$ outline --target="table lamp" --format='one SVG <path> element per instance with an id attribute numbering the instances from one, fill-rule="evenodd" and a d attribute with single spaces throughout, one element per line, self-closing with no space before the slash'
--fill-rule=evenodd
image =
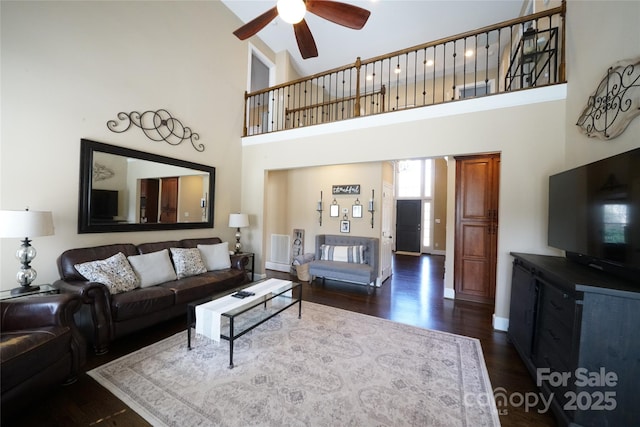
<path id="1" fill-rule="evenodd" d="M 235 214 L 230 214 L 229 219 L 229 227 L 236 228 L 237 230 L 235 234 L 236 241 L 235 248 L 235 253 L 237 254 L 241 252 L 241 245 L 240 241 L 241 233 L 240 228 L 249 226 L 249 219 L 247 214 L 237 213 Z"/>
<path id="2" fill-rule="evenodd" d="M 52 213 L 48 211 L 29 211 L 28 209 L 22 211 L 0 210 L 0 237 L 5 238 L 24 238 L 21 245 L 16 252 L 16 258 L 22 263 L 21 267 L 16 276 L 17 281 L 20 285 L 20 287 L 12 289 L 11 294 L 14 295 L 38 290 L 40 286 L 30 286 L 37 276 L 37 271 L 30 266 L 31 261 L 35 258 L 37 252 L 34 247 L 30 245 L 31 240 L 28 237 L 35 237 L 53 235 L 54 231 L 52 217 Z"/>

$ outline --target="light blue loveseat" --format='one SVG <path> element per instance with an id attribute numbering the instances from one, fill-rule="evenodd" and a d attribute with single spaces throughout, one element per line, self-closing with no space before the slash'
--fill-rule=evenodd
<path id="1" fill-rule="evenodd" d="M 358 283 L 373 286 L 380 286 L 379 273 L 379 238 L 338 235 L 323 235 L 316 235 L 315 260 L 309 263 L 309 275 L 317 277 L 326 278 L 343 281 Z M 323 255 L 323 244 L 335 247 L 342 247 L 344 253 L 344 246 L 358 247 L 363 245 L 362 259 L 358 259 L 360 256 L 359 247 L 350 251 L 356 255 L 349 257 L 350 262 L 327 259 L 326 255 L 333 252 L 326 248 Z"/>

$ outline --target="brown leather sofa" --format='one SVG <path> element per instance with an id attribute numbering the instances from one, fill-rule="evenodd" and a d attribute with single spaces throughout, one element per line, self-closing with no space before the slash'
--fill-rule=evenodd
<path id="1" fill-rule="evenodd" d="M 105 259 L 120 252 L 127 256 L 151 253 L 170 248 L 196 248 L 198 244 L 207 245 L 221 243 L 220 238 L 188 239 L 177 241 L 168 241 L 140 244 L 117 244 L 68 250 L 62 253 L 58 259 L 58 267 L 61 279 L 53 283 L 61 292 L 79 295 L 84 304 L 75 317 L 76 323 L 87 340 L 92 343 L 96 354 L 106 354 L 110 342 L 120 337 L 174 317 L 186 315 L 186 307 L 190 302 L 210 296 L 226 293 L 250 281 L 245 268 L 250 258 L 231 255 L 231 268 L 212 271 L 143 288 L 138 288 L 118 294 L 111 294 L 106 286 L 101 283 L 89 281 L 78 272 L 74 266 L 89 261 Z"/>
<path id="2" fill-rule="evenodd" d="M 56 385 L 75 382 L 81 368 L 85 364 L 86 344 L 73 321 L 74 314 L 82 304 L 79 296 L 59 294 L 19 298 L 0 302 L 1 324 L 0 356 L 1 386 L 1 408 L 3 421 L 9 418 L 27 405 L 38 401 L 39 397 Z"/>

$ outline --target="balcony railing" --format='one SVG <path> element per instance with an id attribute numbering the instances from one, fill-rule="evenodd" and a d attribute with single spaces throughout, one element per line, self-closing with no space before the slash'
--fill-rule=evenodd
<path id="1" fill-rule="evenodd" d="M 564 1 L 562 6 L 465 33 L 366 60 L 357 59 L 354 64 L 342 67 L 255 92 L 245 94 L 245 115 L 243 137 L 407 109 L 427 106 L 464 99 L 533 88 L 565 82 L 565 59 L 564 27 L 565 5 Z"/>

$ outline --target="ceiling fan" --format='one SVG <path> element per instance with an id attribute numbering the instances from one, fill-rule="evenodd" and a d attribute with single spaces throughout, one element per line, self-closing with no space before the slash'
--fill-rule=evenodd
<path id="1" fill-rule="evenodd" d="M 331 0 L 278 0 L 277 5 L 233 32 L 240 40 L 244 40 L 256 34 L 279 15 L 286 22 L 293 24 L 296 39 L 302 57 L 306 59 L 318 56 L 317 46 L 304 17 L 307 11 L 332 22 L 349 28 L 358 30 L 364 27 L 370 15 L 370 11 L 353 5 Z"/>

